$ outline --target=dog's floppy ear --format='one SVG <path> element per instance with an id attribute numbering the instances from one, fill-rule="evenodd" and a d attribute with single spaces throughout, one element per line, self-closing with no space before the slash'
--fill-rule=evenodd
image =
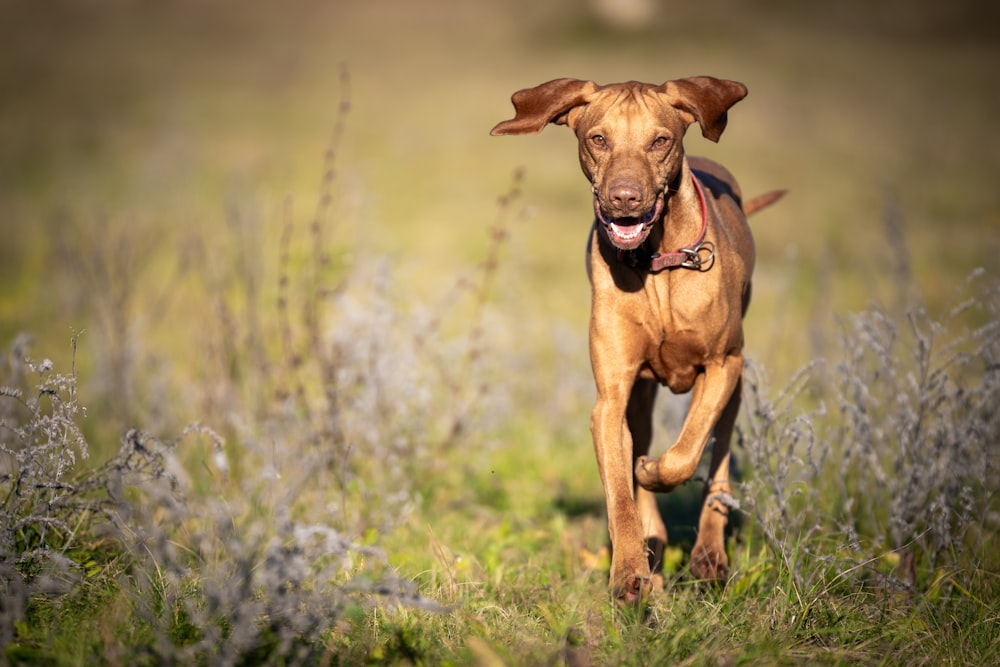
<path id="1" fill-rule="evenodd" d="M 575 108 L 588 103 L 590 96 L 598 87 L 594 82 L 568 78 L 563 78 L 550 81 L 535 87 L 518 91 L 511 98 L 516 114 L 513 119 L 501 122 L 491 130 L 491 135 L 530 134 L 540 132 L 548 123 L 567 124 L 568 113 Z"/>
<path id="2" fill-rule="evenodd" d="M 690 114 L 701 126 L 703 136 L 714 142 L 718 141 L 726 126 L 728 109 L 745 97 L 748 91 L 744 85 L 734 81 L 717 79 L 706 75 L 669 81 L 660 86 L 661 92 L 666 95 L 671 105 Z"/>

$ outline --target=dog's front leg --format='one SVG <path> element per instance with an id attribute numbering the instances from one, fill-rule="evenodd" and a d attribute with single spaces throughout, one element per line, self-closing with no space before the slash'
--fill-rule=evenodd
<path id="1" fill-rule="evenodd" d="M 615 599 L 632 604 L 639 602 L 647 596 L 651 586 L 650 570 L 644 542 L 643 531 L 634 497 L 632 461 L 633 444 L 626 420 L 626 407 L 631 388 L 627 382 L 604 383 L 598 377 L 598 397 L 593 411 L 591 426 L 597 460 L 606 498 L 610 538 L 612 543 L 612 557 L 610 586 Z"/>
<path id="2" fill-rule="evenodd" d="M 724 546 L 724 531 L 729 510 L 713 494 L 728 494 L 729 441 L 740 403 L 739 393 L 743 369 L 742 355 L 732 355 L 724 358 L 721 363 L 709 364 L 696 380 L 689 412 L 675 444 L 658 459 L 646 456 L 637 458 L 635 470 L 636 480 L 642 487 L 652 491 L 668 491 L 692 477 L 713 430 L 718 426 L 711 470 L 712 478 L 706 487 L 706 499 L 699 525 L 699 533 L 692 555 L 691 569 L 697 578 L 719 580 L 725 577 L 728 567 Z"/>
<path id="3" fill-rule="evenodd" d="M 709 438 L 740 382 L 744 366 L 742 355 L 729 355 L 721 361 L 707 364 L 704 371 L 696 379 L 692 394 L 692 402 L 677 441 L 658 459 L 647 456 L 638 458 L 635 468 L 636 479 L 639 484 L 650 491 L 661 492 L 669 491 L 693 476 Z"/>
<path id="4" fill-rule="evenodd" d="M 667 531 L 659 510 L 655 494 L 638 485 L 634 485 L 636 502 L 646 544 L 647 558 L 652 578 L 652 586 L 654 590 L 663 588 L 662 563 L 663 552 L 667 542 Z M 626 413 L 626 422 L 633 446 L 633 465 L 636 458 L 649 454 L 653 432 L 653 412 L 658 386 L 655 380 L 639 378 L 632 389 Z"/>

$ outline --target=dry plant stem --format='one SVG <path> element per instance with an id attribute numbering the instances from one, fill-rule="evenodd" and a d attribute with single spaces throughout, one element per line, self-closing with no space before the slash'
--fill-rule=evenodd
<path id="1" fill-rule="evenodd" d="M 310 336 L 310 342 L 313 353 L 320 359 L 327 355 L 320 342 L 319 302 L 328 295 L 329 289 L 325 284 L 326 277 L 331 260 L 331 255 L 325 244 L 324 227 L 329 221 L 333 198 L 332 187 L 336 177 L 336 162 L 346 125 L 346 119 L 350 109 L 350 81 L 348 68 L 344 65 L 341 69 L 341 98 L 333 131 L 324 154 L 322 179 L 315 212 L 310 227 L 312 251 L 312 279 L 307 292 L 304 307 L 306 326 Z"/>
<path id="2" fill-rule="evenodd" d="M 457 379 L 461 386 L 473 385 L 479 387 L 481 383 L 475 382 L 473 378 L 473 369 L 482 352 L 484 324 L 484 311 L 492 292 L 492 286 L 499 268 L 501 251 L 508 238 L 514 215 L 510 212 L 521 196 L 522 170 L 516 170 L 513 175 L 510 189 L 500 200 L 496 220 L 490 231 L 490 242 L 486 258 L 479 267 L 480 275 L 478 288 L 473 288 L 474 307 L 465 362 L 464 377 Z M 475 400 L 476 396 L 470 396 L 469 400 Z"/>
<path id="3" fill-rule="evenodd" d="M 475 294 L 475 309 L 467 365 L 471 365 L 478 353 L 478 347 L 482 340 L 483 320 L 483 311 L 492 291 L 492 285 L 499 267 L 499 259 L 503 244 L 509 238 L 509 228 L 512 222 L 510 210 L 521 197 L 521 186 L 523 179 L 523 171 L 518 170 L 513 173 L 510 190 L 499 200 L 499 208 L 496 221 L 490 230 L 491 240 L 486 259 L 481 265 L 481 280 Z"/>
<path id="4" fill-rule="evenodd" d="M 278 399 L 283 402 L 287 399 L 293 400 L 304 419 L 308 422 L 312 420 L 311 410 L 306 396 L 304 372 L 304 357 L 297 347 L 290 316 L 291 288 L 291 244 L 294 234 L 294 209 L 292 200 L 289 196 L 284 202 L 282 231 L 279 242 L 279 271 L 278 298 L 276 303 L 278 328 L 281 342 L 284 365 L 291 375 L 289 379 L 291 386 L 284 386 L 284 376 L 279 376 L 276 391 Z"/>

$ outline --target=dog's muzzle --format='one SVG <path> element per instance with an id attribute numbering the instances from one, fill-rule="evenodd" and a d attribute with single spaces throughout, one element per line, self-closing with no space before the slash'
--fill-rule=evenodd
<path id="1" fill-rule="evenodd" d="M 597 197 L 594 197 L 594 205 L 595 215 L 605 233 L 607 240 L 615 247 L 622 250 L 633 250 L 639 247 L 644 242 L 651 232 L 653 224 L 662 214 L 664 205 L 664 198 L 660 194 L 652 208 L 643 217 L 622 217 L 610 220 L 605 213 Z"/>

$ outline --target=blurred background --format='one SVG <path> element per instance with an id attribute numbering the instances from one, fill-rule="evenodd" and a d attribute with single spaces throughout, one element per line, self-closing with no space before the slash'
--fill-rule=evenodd
<path id="1" fill-rule="evenodd" d="M 569 131 L 553 126 L 538 136 L 491 138 L 489 128 L 514 114 L 508 99 L 515 90 L 567 75 L 607 83 L 632 79 L 653 82 L 701 74 L 742 81 L 751 93 L 731 111 L 728 129 L 717 146 L 690 131 L 686 150 L 720 160 L 734 172 L 748 195 L 786 187 L 788 198 L 752 219 L 758 253 L 753 302 L 747 321 L 748 353 L 780 381 L 825 351 L 841 314 L 873 304 L 900 310 L 917 294 L 943 313 L 960 300 L 963 283 L 976 266 L 995 276 L 1000 268 L 1000 135 L 993 126 L 1000 114 L 1000 5 L 982 1 L 809 3 L 784 0 L 673 2 L 664 0 L 320 1 L 275 2 L 90 0 L 49 2 L 0 0 L 0 346 L 9 351 L 29 333 L 31 355 L 68 368 L 72 333 L 86 330 L 77 362 L 112 432 L 166 410 L 198 414 L 205 406 L 185 403 L 192 387 L 223 371 L 229 348 L 241 343 L 225 331 L 225 307 L 248 321 L 273 319 L 283 271 L 306 263 L 317 238 L 304 231 L 320 216 L 333 273 L 347 276 L 377 261 L 413 303 L 439 303 L 488 254 L 499 217 L 508 233 L 488 300 L 498 344 L 516 348 L 543 380 L 570 372 L 580 379 L 579 414 L 589 411 L 586 329 L 590 301 L 582 253 L 593 213 Z M 519 169 L 524 173 L 515 205 L 498 204 Z M 282 261 L 282 234 L 294 236 Z"/>

